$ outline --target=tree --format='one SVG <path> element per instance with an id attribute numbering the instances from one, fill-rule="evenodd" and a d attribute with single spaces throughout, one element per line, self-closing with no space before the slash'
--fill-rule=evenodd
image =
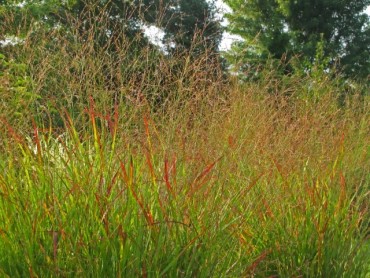
<path id="1" fill-rule="evenodd" d="M 166 34 L 164 40 L 169 49 L 190 49 L 194 40 L 199 39 L 203 45 L 197 50 L 211 49 L 216 51 L 222 37 L 222 28 L 219 19 L 216 18 L 216 8 L 214 2 L 203 0 L 184 0 L 180 1 L 167 1 L 169 5 L 168 11 L 162 25 Z"/>
<path id="2" fill-rule="evenodd" d="M 369 16 L 364 13 L 365 8 L 370 5 L 370 0 L 285 0 L 225 0 L 232 10 L 227 16 L 230 23 L 229 32 L 240 35 L 246 40 L 242 43 L 236 44 L 231 55 L 235 59 L 243 57 L 250 66 L 257 62 L 264 62 L 269 57 L 276 59 L 288 59 L 297 56 L 309 63 L 313 63 L 315 59 L 318 45 L 323 44 L 324 57 L 330 59 L 330 65 L 334 65 L 339 59 L 339 69 L 352 76 L 365 77 L 370 74 L 370 23 Z"/>

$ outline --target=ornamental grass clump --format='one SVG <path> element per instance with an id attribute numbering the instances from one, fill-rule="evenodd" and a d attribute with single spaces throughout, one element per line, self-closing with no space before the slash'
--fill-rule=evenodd
<path id="1" fill-rule="evenodd" d="M 183 52 L 169 55 L 149 46 L 132 51 L 134 45 L 124 38 L 98 46 L 91 38 L 98 26 L 93 26 L 82 35 L 77 31 L 80 23 L 75 17 L 68 18 L 76 29 L 36 29 L 30 31 L 23 44 L 2 50 L 7 61 L 6 74 L 0 76 L 1 83 L 0 140 L 0 277 L 87 277 L 157 277 L 161 276 L 176 277 L 367 277 L 370 270 L 369 236 L 370 106 L 365 84 L 348 91 L 340 79 L 297 74 L 282 76 L 272 70 L 253 82 L 243 82 L 222 72 L 222 67 L 214 54 Z M 11 93 L 33 92 L 21 103 L 14 103 Z M 118 50 L 112 57 L 106 50 L 114 43 Z M 18 77 L 24 81 L 20 92 L 14 84 Z M 20 71 L 12 70 L 18 63 L 22 65 Z"/>
<path id="2" fill-rule="evenodd" d="M 139 131 L 121 130 L 118 107 L 112 118 L 97 112 L 93 99 L 85 110 L 85 129 L 77 130 L 71 116 L 63 114 L 63 132 L 57 136 L 52 130 L 34 126 L 26 136 L 7 128 L 7 152 L 1 155 L 1 218 L 0 269 L 4 276 L 20 276 L 29 275 L 48 276 L 121 275 L 179 276 L 208 275 L 286 276 L 290 275 L 364 277 L 368 271 L 368 176 L 365 172 L 368 166 L 368 154 L 362 144 L 368 140 L 365 125 L 353 126 L 364 121 L 368 115 L 353 115 L 358 121 L 348 121 L 350 111 L 333 114 L 321 127 L 296 126 L 293 133 L 282 118 L 280 109 L 266 105 L 271 101 L 269 96 L 262 100 L 246 93 L 237 101 L 229 104 L 222 115 L 216 111 L 207 119 L 195 119 L 193 128 L 176 123 L 182 132 L 177 132 L 166 119 L 154 119 L 147 113 L 138 124 Z M 318 107 L 305 108 L 306 112 L 292 121 L 314 121 Z M 268 131 L 275 141 L 275 146 L 265 137 Z M 302 143 L 292 135 L 305 137 Z M 342 127 L 341 132 L 335 130 L 336 125 Z"/>

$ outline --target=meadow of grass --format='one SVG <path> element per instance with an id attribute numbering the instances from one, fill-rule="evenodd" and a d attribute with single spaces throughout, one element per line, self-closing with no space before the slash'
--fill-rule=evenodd
<path id="1" fill-rule="evenodd" d="M 276 277 L 370 277 L 369 211 L 370 157 L 370 103 L 366 89 L 347 87 L 334 78 L 299 74 L 281 78 L 273 72 L 265 72 L 259 82 L 242 83 L 233 77 L 225 77 L 212 54 L 194 57 L 188 53 L 180 53 L 173 59 L 148 47 L 133 53 L 133 44 L 123 40 L 106 42 L 120 50 L 112 57 L 104 46 L 97 47 L 88 34 L 66 33 L 62 30 L 32 30 L 21 45 L 3 50 L 1 69 L 0 156 L 0 276 L 5 277 Z"/>

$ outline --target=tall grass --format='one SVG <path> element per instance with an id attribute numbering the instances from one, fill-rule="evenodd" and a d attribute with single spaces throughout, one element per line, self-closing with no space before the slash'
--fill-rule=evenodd
<path id="1" fill-rule="evenodd" d="M 123 38 L 112 43 L 120 43 L 119 51 L 112 58 L 103 47 L 96 47 L 88 34 L 82 37 L 76 32 L 31 30 L 24 44 L 4 51 L 6 60 L 26 64 L 27 90 L 38 96 L 19 106 L 5 105 L 1 113 L 0 196 L 0 274 L 6 277 L 91 276 L 96 277 L 127 276 L 210 277 L 229 276 L 284 277 L 366 277 L 370 270 L 369 236 L 370 130 L 369 99 L 367 95 L 360 95 L 360 89 L 339 102 L 338 98 L 344 89 L 336 80 L 317 79 L 293 75 L 282 80 L 269 73 L 259 82 L 242 84 L 232 78 L 225 79 L 213 56 L 195 56 L 191 53 L 180 53 L 175 57 L 169 57 L 148 46 L 133 54 L 129 41 Z M 9 82 L 1 87 L 7 95 L 15 88 Z M 4 80 L 13 74 L 12 65 L 7 64 Z M 12 117 L 16 109 L 22 116 Z M 67 40 L 67 35 L 76 39 Z"/>

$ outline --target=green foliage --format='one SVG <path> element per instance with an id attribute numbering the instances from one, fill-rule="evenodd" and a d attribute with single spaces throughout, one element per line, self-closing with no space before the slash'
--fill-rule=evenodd
<path id="1" fill-rule="evenodd" d="M 370 0 L 354 1 L 349 0 L 343 1 L 332 0 L 326 1 L 262 0 L 253 0 L 247 1 L 233 0 L 226 1 L 233 11 L 227 16 L 230 22 L 229 32 L 243 36 L 245 43 L 239 43 L 239 49 L 234 48 L 236 56 L 240 59 L 246 58 L 244 63 L 255 66 L 255 61 L 249 59 L 249 55 L 256 58 L 258 63 L 264 63 L 268 57 L 287 60 L 296 56 L 315 64 L 315 56 L 320 43 L 324 43 L 322 51 L 332 65 L 336 64 L 338 69 L 353 77 L 366 78 L 370 71 L 370 53 L 369 16 L 364 13 L 364 9 L 370 5 Z M 339 59 L 340 64 L 336 63 Z"/>
<path id="2" fill-rule="evenodd" d="M 18 121 L 18 125 L 22 125 L 22 123 L 27 122 L 26 118 L 29 119 L 29 113 L 36 114 L 36 106 L 39 95 L 33 92 L 32 82 L 28 74 L 28 69 L 26 65 L 7 58 L 6 56 L 0 53 L 0 93 L 1 97 L 0 108 L 0 116 L 3 120 L 5 118 L 13 123 Z"/>

